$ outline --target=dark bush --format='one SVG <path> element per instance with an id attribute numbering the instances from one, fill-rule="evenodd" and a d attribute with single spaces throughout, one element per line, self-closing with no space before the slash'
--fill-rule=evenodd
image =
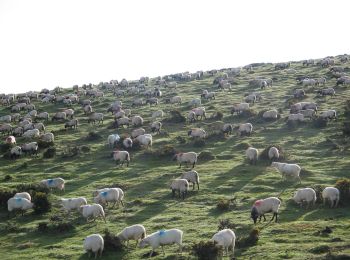
<path id="1" fill-rule="evenodd" d="M 297 128 L 300 124 L 300 122 L 298 121 L 292 120 L 288 120 L 286 124 L 288 125 L 286 126 L 290 129 L 294 129 Z"/>
<path id="2" fill-rule="evenodd" d="M 220 140 L 225 140 L 225 136 L 222 131 L 218 130 L 216 131 L 215 131 L 208 133 L 207 140 L 215 141 Z"/>
<path id="3" fill-rule="evenodd" d="M 106 250 L 109 250 L 115 252 L 115 251 L 119 251 L 123 250 L 123 245 L 119 238 L 113 234 L 108 231 L 110 230 L 106 229 L 104 232 L 104 246 Z"/>
<path id="4" fill-rule="evenodd" d="M 102 136 L 96 132 L 94 131 L 89 132 L 88 134 L 85 138 L 86 141 L 94 141 L 102 139 Z"/>
<path id="5" fill-rule="evenodd" d="M 21 229 L 18 223 L 16 223 L 8 221 L 7 222 L 2 224 L 0 230 L 3 234 L 3 232 L 10 233 L 18 233 L 22 231 L 23 229 L 22 227 Z"/>
<path id="6" fill-rule="evenodd" d="M 11 155 L 10 151 L 11 150 L 7 151 L 3 154 L 3 158 L 6 159 L 11 159 Z"/>
<path id="7" fill-rule="evenodd" d="M 46 212 L 50 211 L 51 207 L 51 204 L 48 198 L 48 194 L 41 192 L 34 192 L 32 202 L 34 203 L 34 207 L 33 208 L 35 213 L 38 214 L 46 213 Z"/>
<path id="8" fill-rule="evenodd" d="M 219 220 L 218 231 L 225 229 L 232 229 L 232 230 L 236 229 L 236 225 L 232 223 L 229 219 L 221 219 L 223 220 Z"/>
<path id="9" fill-rule="evenodd" d="M 245 150 L 249 148 L 250 147 L 252 147 L 252 145 L 246 142 L 240 142 L 242 143 L 237 143 L 239 144 L 235 145 L 235 149 L 236 148 L 240 150 Z"/>
<path id="10" fill-rule="evenodd" d="M 40 232 L 48 232 L 49 228 L 49 223 L 47 222 L 39 222 L 37 226 L 37 230 Z"/>
<path id="11" fill-rule="evenodd" d="M 221 111 L 217 111 L 213 113 L 212 118 L 217 120 L 221 120 L 223 117 L 224 116 L 222 112 Z"/>
<path id="12" fill-rule="evenodd" d="M 320 118 L 315 119 L 313 122 L 313 126 L 316 128 L 322 128 L 327 126 L 328 121 L 325 119 L 318 117 Z"/>
<path id="13" fill-rule="evenodd" d="M 343 124 L 343 128 L 342 130 L 344 135 L 349 136 L 350 136 L 350 122 L 344 122 Z"/>
<path id="14" fill-rule="evenodd" d="M 193 142 L 193 146 L 196 147 L 201 147 L 205 146 L 206 143 L 204 139 L 196 138 L 195 138 Z"/>
<path id="15" fill-rule="evenodd" d="M 7 201 L 14 196 L 17 191 L 15 190 L 9 191 L 11 190 L 0 190 L 0 206 L 4 208 L 7 208 Z"/>
<path id="16" fill-rule="evenodd" d="M 90 147 L 86 145 L 82 145 L 80 148 L 80 149 L 83 153 L 87 153 L 91 151 Z"/>
<path id="17" fill-rule="evenodd" d="M 161 146 L 159 149 L 151 151 L 151 155 L 158 157 L 171 157 L 175 155 L 178 151 L 171 145 L 169 144 Z"/>
<path id="18" fill-rule="evenodd" d="M 248 236 L 242 236 L 237 242 L 237 247 L 240 248 L 244 248 L 256 245 L 259 239 L 260 231 L 258 228 L 255 228 L 250 231 Z"/>
<path id="19" fill-rule="evenodd" d="M 204 242 L 206 241 L 201 241 L 198 243 L 193 245 L 192 250 L 194 255 L 200 260 L 213 260 L 217 259 L 220 253 L 220 248 L 215 245 L 214 241 L 210 241 Z"/>
<path id="20" fill-rule="evenodd" d="M 343 204 L 349 203 L 350 199 L 350 179 L 340 179 L 339 181 L 338 179 L 335 185 L 336 188 L 339 189 L 340 193 L 340 202 Z"/>
<path id="21" fill-rule="evenodd" d="M 10 181 L 14 178 L 12 176 L 7 174 L 7 176 L 6 174 L 3 180 L 3 181 L 8 182 L 6 181 Z"/>
<path id="22" fill-rule="evenodd" d="M 47 187 L 37 184 L 19 184 L 16 186 L 16 190 L 19 192 L 27 192 L 31 194 L 32 195 L 34 195 L 35 192 L 49 193 L 50 191 Z"/>
<path id="23" fill-rule="evenodd" d="M 164 120 L 166 122 L 175 123 L 179 123 L 186 122 L 186 117 L 183 116 L 180 111 L 176 110 L 172 110 L 171 112 L 170 110 L 170 117 Z"/>
<path id="24" fill-rule="evenodd" d="M 310 187 L 313 188 L 315 190 L 316 194 L 316 203 L 321 204 L 322 204 L 323 199 L 322 198 L 322 192 L 325 187 L 326 186 L 319 185 L 315 185 Z"/>
<path id="25" fill-rule="evenodd" d="M 9 152 L 12 147 L 12 144 L 2 143 L 4 144 L 0 144 L 0 152 L 3 153 Z"/>
<path id="26" fill-rule="evenodd" d="M 258 114 L 252 109 L 247 109 L 249 110 L 245 110 L 241 112 L 238 116 L 242 118 L 248 118 L 256 116 Z"/>
<path id="27" fill-rule="evenodd" d="M 310 252 L 314 254 L 322 254 L 330 251 L 330 247 L 327 245 L 320 245 L 315 247 L 311 249 L 310 248 Z"/>
<path id="28" fill-rule="evenodd" d="M 223 199 L 223 198 L 219 200 L 216 207 L 217 207 L 218 210 L 223 211 L 229 210 L 230 206 L 230 201 L 227 199 Z"/>
<path id="29" fill-rule="evenodd" d="M 51 147 L 47 148 L 43 154 L 43 158 L 45 158 L 46 159 L 55 157 L 56 153 L 56 148 L 54 147 Z"/>
<path id="30" fill-rule="evenodd" d="M 263 150 L 259 156 L 259 159 L 265 160 L 269 160 L 268 153 L 271 147 L 275 147 L 277 148 L 279 152 L 279 156 L 280 156 L 278 161 L 283 161 L 287 159 L 287 156 L 282 146 L 275 144 L 271 144 L 273 145 L 270 145 Z M 275 158 L 274 160 L 276 160 Z"/>
<path id="31" fill-rule="evenodd" d="M 48 148 L 54 146 L 54 142 L 47 142 L 43 141 L 40 139 L 36 142 L 38 143 L 38 147 L 39 149 L 43 149 Z"/>
<path id="32" fill-rule="evenodd" d="M 39 232 L 48 233 L 48 232 L 53 233 L 64 233 L 69 232 L 75 229 L 75 228 L 70 222 L 62 221 L 54 221 L 50 223 L 48 222 L 42 222 L 38 223 L 37 228 L 37 229 Z"/>
<path id="33" fill-rule="evenodd" d="M 215 155 L 213 155 L 213 153 L 209 151 L 204 151 L 200 152 L 198 156 L 198 160 L 202 161 L 206 161 L 213 160 L 215 159 Z"/>
<path id="34" fill-rule="evenodd" d="M 181 136 L 177 136 L 176 135 L 175 140 L 181 144 L 185 144 L 186 143 L 186 139 L 183 137 Z"/>
<path id="35" fill-rule="evenodd" d="M 25 162 L 23 163 L 17 167 L 17 170 L 20 170 L 27 169 L 29 165 L 27 164 L 29 163 Z"/>

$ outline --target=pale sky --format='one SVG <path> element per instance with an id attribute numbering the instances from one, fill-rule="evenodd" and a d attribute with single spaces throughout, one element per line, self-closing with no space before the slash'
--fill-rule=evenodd
<path id="1" fill-rule="evenodd" d="M 254 62 L 272 62 L 307 59 L 349 53 L 350 41 L 348 13 L 350 2 L 345 0 L 318 1 L 304 0 L 220 0 L 210 1 L 188 0 L 113 0 L 0 0 L 0 93 L 16 93 L 45 88 L 53 89 L 55 86 L 70 87 L 75 84 L 96 83 L 113 79 L 137 79 L 141 76 L 155 76 L 181 72 L 242 66 Z"/>

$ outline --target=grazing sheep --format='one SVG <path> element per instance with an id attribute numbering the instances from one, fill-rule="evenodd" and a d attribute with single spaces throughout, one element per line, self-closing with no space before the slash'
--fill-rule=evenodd
<path id="1" fill-rule="evenodd" d="M 305 91 L 302 89 L 296 89 L 293 94 L 294 98 L 301 98 L 305 96 Z"/>
<path id="2" fill-rule="evenodd" d="M 258 158 L 258 150 L 256 148 L 250 147 L 246 150 L 246 156 L 248 159 L 250 164 L 254 164 L 256 165 Z"/>
<path id="3" fill-rule="evenodd" d="M 99 204 L 93 204 L 89 205 L 83 205 L 79 207 L 79 211 L 83 216 L 86 220 L 88 222 L 89 217 L 90 217 L 94 218 L 93 219 L 94 222 L 96 218 L 97 217 L 101 216 L 103 219 L 106 224 L 106 222 L 105 213 L 102 206 Z"/>
<path id="4" fill-rule="evenodd" d="M 182 231 L 178 229 L 171 229 L 167 230 L 161 230 L 157 232 L 153 233 L 142 239 L 139 245 L 140 248 L 144 248 L 146 245 L 150 245 L 152 248 L 152 250 L 149 256 L 150 257 L 152 257 L 154 250 L 158 248 L 160 246 L 162 247 L 163 255 L 165 255 L 164 249 L 163 247 L 164 245 L 173 244 L 177 244 L 179 247 L 179 251 L 181 254 L 182 250 L 182 243 L 183 231 Z"/>
<path id="5" fill-rule="evenodd" d="M 164 116 L 164 112 L 162 110 L 158 110 L 158 111 L 153 112 L 151 116 L 153 120 L 154 119 L 161 118 Z"/>
<path id="6" fill-rule="evenodd" d="M 35 154 L 36 156 L 38 152 L 38 143 L 36 142 L 32 142 L 30 143 L 26 143 L 21 146 L 21 148 L 22 152 L 26 154 L 29 153 L 31 155 Z"/>
<path id="7" fill-rule="evenodd" d="M 104 116 L 104 114 L 102 113 L 98 113 L 94 112 L 88 115 L 88 123 L 93 122 L 91 123 L 95 124 L 97 120 L 98 124 L 101 124 L 99 123 L 103 124 Z"/>
<path id="8" fill-rule="evenodd" d="M 317 93 L 323 96 L 330 95 L 328 96 L 333 96 L 335 95 L 335 91 L 334 88 L 327 88 L 319 90 L 318 89 Z"/>
<path id="9" fill-rule="evenodd" d="M 288 121 L 298 121 L 302 122 L 306 119 L 304 119 L 304 115 L 300 113 L 296 113 L 298 114 L 290 114 L 288 117 Z"/>
<path id="10" fill-rule="evenodd" d="M 67 115 L 66 114 L 65 112 L 58 112 L 52 117 L 52 121 L 61 120 L 66 120 Z"/>
<path id="11" fill-rule="evenodd" d="M 10 153 L 10 157 L 11 159 L 15 159 L 21 156 L 22 154 L 22 148 L 20 146 L 16 146 L 12 148 L 11 147 Z"/>
<path id="12" fill-rule="evenodd" d="M 23 127 L 17 127 L 13 129 L 13 134 L 16 136 L 22 136 L 24 132 L 24 131 Z"/>
<path id="13" fill-rule="evenodd" d="M 47 122 L 49 119 L 49 113 L 47 112 L 43 112 L 39 113 L 36 117 L 38 119 L 45 119 Z"/>
<path id="14" fill-rule="evenodd" d="M 117 235 L 118 237 L 121 241 L 122 242 L 126 241 L 128 248 L 129 242 L 129 240 L 135 240 L 136 242 L 136 248 L 140 239 L 144 239 L 146 236 L 146 230 L 144 226 L 139 224 L 136 224 L 125 228 L 120 232 Z"/>
<path id="15" fill-rule="evenodd" d="M 109 147 L 114 148 L 117 142 L 119 142 L 120 138 L 121 137 L 117 134 L 113 134 L 109 135 L 107 140 Z"/>
<path id="16" fill-rule="evenodd" d="M 46 129 L 43 123 L 35 123 L 34 125 L 34 129 L 39 129 L 37 130 L 45 132 L 46 130 Z"/>
<path id="17" fill-rule="evenodd" d="M 21 210 L 23 216 L 23 212 L 29 209 L 33 208 L 34 204 L 29 200 L 25 198 L 21 197 L 12 197 L 14 198 L 10 198 L 7 202 L 8 207 L 8 211 L 11 212 L 14 210 Z"/>
<path id="18" fill-rule="evenodd" d="M 239 104 L 234 104 L 231 110 L 231 112 L 232 116 L 235 112 L 238 114 L 242 113 L 244 111 L 249 110 L 249 103 L 241 103 Z"/>
<path id="19" fill-rule="evenodd" d="M 276 162 L 272 162 L 271 167 L 273 167 L 277 169 L 282 175 L 282 178 L 287 178 L 287 176 L 289 176 L 299 180 L 300 184 L 301 183 L 300 174 L 301 168 L 300 166 L 296 164 L 292 164 Z"/>
<path id="20" fill-rule="evenodd" d="M 95 255 L 95 259 L 97 259 L 98 253 L 100 253 L 100 257 L 102 257 L 102 253 L 104 249 L 104 240 L 102 236 L 98 234 L 93 234 L 88 236 L 84 239 L 84 243 L 83 246 L 85 251 L 88 252 L 89 252 L 89 259 L 92 251 Z"/>
<path id="21" fill-rule="evenodd" d="M 199 191 L 199 175 L 197 171 L 193 170 L 190 171 L 186 172 L 181 175 L 181 179 L 186 179 L 190 184 L 190 181 L 193 185 L 193 190 L 195 189 L 195 185 L 196 183 Z"/>
<path id="22" fill-rule="evenodd" d="M 121 203 L 122 206 L 124 206 L 123 200 L 124 198 L 124 191 L 120 188 L 102 188 L 104 189 L 100 189 L 93 192 L 93 197 L 97 197 L 100 196 L 104 197 L 108 196 L 108 192 L 111 190 L 113 191 L 110 193 L 115 195 L 116 194 L 115 189 L 118 193 L 118 197 L 116 201 L 117 204 Z M 108 202 L 107 200 L 102 198 L 103 201 L 107 206 Z M 101 196 L 101 193 L 105 193 L 103 194 Z M 116 196 L 114 197 L 115 199 L 116 197 Z M 113 196 L 112 199 L 113 200 Z"/>
<path id="23" fill-rule="evenodd" d="M 155 122 L 154 121 L 151 125 L 151 129 L 152 133 L 153 133 L 157 132 L 159 135 L 162 127 L 162 123 L 158 121 Z"/>
<path id="24" fill-rule="evenodd" d="M 171 105 L 172 104 L 181 104 L 182 102 L 182 97 L 180 96 L 173 96 L 175 97 L 171 97 L 169 101 Z"/>
<path id="25" fill-rule="evenodd" d="M 131 120 L 127 117 L 123 117 L 118 119 L 115 121 L 116 128 L 119 128 L 121 126 L 125 126 L 123 125 L 129 126 L 129 121 Z"/>
<path id="26" fill-rule="evenodd" d="M 215 92 L 209 92 L 202 94 L 201 97 L 207 99 L 205 100 L 214 99 L 215 101 Z"/>
<path id="27" fill-rule="evenodd" d="M 51 179 L 45 179 L 40 182 L 40 184 L 48 188 L 49 189 L 56 189 L 65 191 L 65 180 L 61 178 L 55 178 Z"/>
<path id="28" fill-rule="evenodd" d="M 330 110 L 326 111 L 320 113 L 320 118 L 327 120 L 327 119 L 332 120 L 330 119 L 335 119 L 337 118 L 337 114 L 335 110 Z"/>
<path id="29" fill-rule="evenodd" d="M 255 225 L 259 217 L 259 221 L 260 223 L 262 216 L 264 219 L 264 221 L 266 221 L 265 214 L 271 212 L 273 213 L 273 216 L 270 222 L 275 218 L 275 222 L 277 222 L 278 218 L 278 213 L 281 202 L 278 198 L 274 197 L 269 197 L 269 198 L 258 200 L 255 202 L 251 210 L 251 217 L 253 220 Z"/>
<path id="30" fill-rule="evenodd" d="M 133 144 L 133 142 L 131 138 L 125 138 L 123 141 L 123 145 L 125 149 L 131 148 Z"/>
<path id="31" fill-rule="evenodd" d="M 134 99 L 131 105 L 132 107 L 136 106 L 140 106 L 143 105 L 143 99 L 141 98 L 136 98 L 138 99 Z"/>
<path id="32" fill-rule="evenodd" d="M 130 156 L 128 152 L 126 151 L 121 151 L 115 150 L 117 151 L 113 151 L 113 158 L 116 162 L 116 165 L 119 165 L 121 162 L 121 166 L 123 166 L 123 165 L 126 160 L 127 167 L 129 166 L 130 158 Z"/>
<path id="33" fill-rule="evenodd" d="M 147 148 L 151 146 L 152 146 L 152 135 L 148 134 L 143 134 L 145 135 L 140 135 L 135 138 L 140 144 L 140 145 L 145 147 Z"/>
<path id="34" fill-rule="evenodd" d="M 182 163 L 190 163 L 192 166 L 193 169 L 194 167 L 197 162 L 198 154 L 194 152 L 188 152 L 186 153 L 178 153 L 174 155 L 173 160 L 177 160 L 179 163 L 179 168 L 181 168 Z"/>
<path id="35" fill-rule="evenodd" d="M 312 109 L 304 109 L 306 110 L 301 110 L 298 112 L 304 116 L 304 118 L 309 118 L 311 119 L 315 117 L 316 115 L 316 111 Z"/>
<path id="36" fill-rule="evenodd" d="M 272 109 L 272 110 L 265 111 L 263 114 L 263 118 L 266 119 L 277 119 L 278 117 L 278 111 L 276 109 Z"/>
<path id="37" fill-rule="evenodd" d="M 232 133 L 233 129 L 233 125 L 231 124 L 224 124 L 223 128 L 222 126 L 222 131 L 224 134 L 225 135 L 233 134 Z"/>
<path id="38" fill-rule="evenodd" d="M 245 135 L 243 134 L 250 135 L 252 133 L 253 127 L 251 123 L 243 123 L 245 124 L 240 124 L 237 132 L 239 136 Z"/>
<path id="39" fill-rule="evenodd" d="M 82 197 L 77 197 L 79 198 L 72 198 L 66 199 L 62 198 L 61 200 L 62 206 L 63 209 L 69 213 L 70 211 L 75 210 L 79 210 L 80 206 L 85 205 L 87 205 L 87 201 L 86 198 Z"/>
<path id="40" fill-rule="evenodd" d="M 131 118 L 131 123 L 134 127 L 141 126 L 142 126 L 144 121 L 142 117 L 140 116 L 135 116 Z"/>
<path id="41" fill-rule="evenodd" d="M 1 116 L 0 119 L 1 123 L 2 122 L 10 123 L 12 120 L 10 119 L 12 119 L 11 115 L 4 115 L 6 116 Z"/>
<path id="42" fill-rule="evenodd" d="M 74 110 L 72 109 L 67 109 L 62 112 L 66 113 L 67 118 L 70 117 L 70 119 L 73 119 L 74 114 Z"/>
<path id="43" fill-rule="evenodd" d="M 125 113 L 126 112 L 122 110 L 120 111 L 115 113 L 114 117 L 115 121 L 118 119 L 126 116 Z"/>
<path id="44" fill-rule="evenodd" d="M 225 250 L 227 257 L 228 255 L 228 251 L 229 247 L 232 247 L 232 257 L 234 254 L 234 252 L 236 237 L 235 233 L 230 229 L 224 229 L 222 230 L 221 230 L 215 234 L 214 235 L 211 240 L 213 241 L 219 246 L 223 247 L 223 249 Z"/>
<path id="45" fill-rule="evenodd" d="M 87 115 L 93 112 L 92 106 L 90 105 L 85 105 L 83 109 L 85 115 L 86 114 Z"/>
<path id="46" fill-rule="evenodd" d="M 201 99 L 197 98 L 192 99 L 189 103 L 189 106 L 193 107 L 197 107 L 197 106 L 201 105 Z"/>
<path id="47" fill-rule="evenodd" d="M 95 198 L 94 196 L 94 203 L 104 205 L 109 202 L 113 202 L 113 206 L 114 208 L 115 204 L 119 202 L 119 190 L 116 188 L 109 188 L 108 190 L 100 192 Z"/>
<path id="48" fill-rule="evenodd" d="M 50 133 L 46 133 L 42 135 L 41 134 L 40 139 L 44 142 L 49 142 L 47 143 L 54 142 L 54 134 Z"/>
<path id="49" fill-rule="evenodd" d="M 144 135 L 146 133 L 145 129 L 141 128 L 137 128 L 139 129 L 134 129 L 131 133 L 131 137 L 134 138 L 138 137 L 140 135 Z"/>
<path id="50" fill-rule="evenodd" d="M 297 190 L 294 195 L 293 199 L 298 205 L 299 203 L 301 208 L 302 207 L 304 200 L 307 204 L 307 207 L 305 208 L 309 208 L 309 205 L 314 206 L 317 198 L 315 190 L 311 188 L 304 188 Z"/>
<path id="51" fill-rule="evenodd" d="M 9 136 L 5 139 L 5 143 L 8 144 L 12 145 L 16 145 L 16 140 L 14 136 Z"/>
<path id="52" fill-rule="evenodd" d="M 192 110 L 195 114 L 197 121 L 198 119 L 199 115 L 200 116 L 202 121 L 203 117 L 206 119 L 206 112 L 204 107 L 199 107 L 197 108 L 192 109 Z"/>
<path id="53" fill-rule="evenodd" d="M 21 193 L 16 193 L 14 196 L 14 198 L 24 198 L 30 201 L 31 201 L 31 197 L 29 193 L 27 192 L 19 192 Z"/>
<path id="54" fill-rule="evenodd" d="M 12 126 L 9 124 L 3 124 L 1 125 L 0 126 L 0 133 L 7 133 L 7 135 L 11 134 L 12 130 Z"/>
<path id="55" fill-rule="evenodd" d="M 330 204 L 330 208 L 337 207 L 339 202 L 340 197 L 340 193 L 338 189 L 334 187 L 326 187 L 322 192 L 323 203 L 324 205 L 326 204 L 326 200 L 329 200 Z"/>
<path id="56" fill-rule="evenodd" d="M 68 128 L 72 128 L 76 129 L 77 128 L 79 123 L 78 119 L 73 119 L 65 123 L 65 129 Z"/>
<path id="57" fill-rule="evenodd" d="M 268 152 L 268 157 L 271 161 L 275 159 L 276 160 L 278 160 L 280 156 L 279 151 L 277 148 L 272 146 L 272 148 L 271 146 Z"/>
<path id="58" fill-rule="evenodd" d="M 257 99 L 256 95 L 252 94 L 249 95 L 245 97 L 245 102 L 248 103 L 255 103 Z"/>
<path id="59" fill-rule="evenodd" d="M 151 98 L 150 98 L 146 100 L 146 104 L 150 104 L 151 107 L 152 103 L 154 105 L 158 105 L 159 103 L 159 102 L 158 98 L 153 97 Z"/>
<path id="60" fill-rule="evenodd" d="M 196 119 L 196 115 L 194 111 L 191 111 L 189 112 L 187 117 L 190 123 L 194 122 Z"/>
<path id="61" fill-rule="evenodd" d="M 25 132 L 29 130 L 33 130 L 34 128 L 34 124 L 32 123 L 30 123 L 23 126 L 24 133 Z"/>
<path id="62" fill-rule="evenodd" d="M 179 194 L 179 198 L 180 198 L 182 194 L 183 201 L 184 200 L 189 188 L 189 184 L 187 180 L 188 179 L 176 179 L 171 182 L 170 188 L 172 191 L 172 197 L 175 197 L 175 193 L 177 190 Z"/>
<path id="63" fill-rule="evenodd" d="M 188 136 L 190 136 L 194 138 L 196 137 L 201 138 L 205 138 L 207 135 L 204 129 L 199 128 L 195 128 L 188 131 Z"/>

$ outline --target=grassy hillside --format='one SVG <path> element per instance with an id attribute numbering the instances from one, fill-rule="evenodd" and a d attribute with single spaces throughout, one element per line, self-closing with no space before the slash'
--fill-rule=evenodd
<path id="1" fill-rule="evenodd" d="M 261 232 L 257 245 L 244 248 L 236 248 L 235 255 L 238 259 L 323 259 L 330 249 L 332 255 L 350 255 L 350 207 L 343 204 L 333 210 L 318 203 L 311 209 L 302 209 L 290 200 L 296 188 L 320 186 L 333 186 L 338 179 L 348 177 L 350 167 L 349 152 L 349 139 L 342 134 L 345 102 L 350 99 L 350 91 L 344 86 L 336 87 L 336 97 L 316 97 L 315 89 L 323 87 L 305 88 L 307 97 L 303 100 L 317 102 L 319 110 L 336 109 L 339 115 L 338 120 L 329 122 L 325 128 L 315 127 L 314 123 L 307 121 L 292 129 L 287 126 L 284 118 L 290 114 L 286 100 L 296 88 L 301 88 L 294 79 L 299 75 L 327 78 L 326 87 L 335 87 L 336 79 L 330 77 L 329 69 L 316 66 L 303 67 L 301 62 L 295 62 L 290 66 L 298 73 L 290 74 L 283 70 L 274 70 L 274 64 L 267 64 L 254 68 L 253 73 L 242 71 L 231 91 L 219 91 L 213 83 L 215 76 L 206 75 L 203 79 L 179 83 L 176 92 L 164 89 L 160 104 L 156 107 L 146 105 L 140 108 L 132 108 L 132 114 L 144 116 L 146 130 L 150 132 L 151 112 L 161 108 L 166 114 L 166 119 L 170 117 L 169 111 L 177 109 L 186 117 L 189 110 L 188 101 L 200 95 L 203 89 L 217 92 L 215 100 L 203 102 L 209 116 L 218 110 L 224 114 L 223 120 L 211 119 L 189 123 L 171 123 L 163 120 L 163 134 L 153 136 L 154 143 L 152 149 L 131 151 L 131 163 L 128 168 L 116 166 L 110 155 L 112 150 L 105 143 L 110 133 L 129 134 L 132 128 L 112 129 L 113 116 L 105 112 L 109 104 L 118 98 L 107 92 L 104 98 L 94 100 L 92 105 L 95 111 L 105 113 L 105 120 L 102 126 L 88 124 L 80 105 L 72 105 L 81 124 L 77 130 L 64 130 L 64 123 L 47 123 L 47 131 L 55 131 L 55 146 L 58 154 L 52 159 L 44 159 L 41 151 L 38 157 L 22 157 L 16 161 L 0 158 L 0 189 L 11 189 L 22 183 L 36 183 L 45 178 L 62 177 L 67 181 L 65 193 L 56 191 L 50 194 L 50 201 L 54 204 L 51 212 L 37 216 L 30 211 L 23 216 L 8 216 L 5 207 L 0 210 L 0 259 L 86 259 L 87 255 L 83 253 L 82 239 L 89 234 L 102 233 L 107 227 L 111 233 L 117 233 L 126 226 L 139 223 L 144 225 L 148 233 L 170 228 L 178 228 L 184 231 L 184 248 L 181 259 L 194 259 L 191 250 L 192 245 L 202 240 L 208 240 L 217 232 L 220 219 L 229 219 L 233 224 L 238 239 L 247 235 L 254 226 L 250 216 L 250 209 L 255 200 L 271 196 L 279 196 L 282 200 L 279 223 L 261 223 L 257 225 Z M 84 196 L 92 203 L 92 190 L 113 184 L 123 187 L 125 194 L 125 208 L 106 208 L 107 224 L 100 220 L 88 223 L 77 214 L 70 215 L 69 220 L 74 226 L 74 230 L 60 233 L 40 232 L 36 228 L 39 222 L 47 221 L 54 216 L 66 218 L 60 209 L 58 198 Z M 190 190 L 189 195 L 184 201 L 172 198 L 169 184 L 172 179 L 179 177 L 184 170 L 171 160 L 171 156 L 157 156 L 164 145 L 170 145 L 179 151 L 208 151 L 215 155 L 215 160 L 200 160 L 195 168 L 200 176 L 200 190 Z M 260 161 L 254 167 L 245 160 L 245 150 L 249 144 L 261 151 L 273 143 L 284 148 L 287 162 L 295 162 L 302 166 L 302 185 L 292 180 L 282 182 L 280 174 L 265 161 Z M 249 87 L 248 81 L 258 76 L 274 78 L 274 86 L 261 91 L 263 99 L 251 107 L 257 115 L 247 116 L 230 115 L 232 103 L 243 102 L 244 93 L 261 90 Z M 225 122 L 236 124 L 250 121 L 254 127 L 253 134 L 249 137 L 230 136 L 226 138 L 215 134 Z M 139 259 L 151 248 L 133 249 L 120 252 L 105 251 L 102 259 Z M 195 147 L 194 142 L 188 138 L 187 131 L 193 127 L 203 127 L 210 135 L 203 147 Z M 267 122 L 258 117 L 258 112 L 276 107 L 282 113 L 280 119 Z M 64 104 L 44 104 L 34 100 L 37 110 L 53 113 L 63 108 Z M 175 94 L 183 96 L 184 102 L 180 106 L 165 104 L 162 100 Z M 177 246 L 165 246 L 166 257 L 157 256 L 153 259 L 175 259 Z M 233 205 L 226 211 L 217 210 L 219 199 L 234 199 Z M 90 150 L 71 157 L 67 148 L 86 145 Z M 103 138 L 91 141 L 85 138 L 91 130 L 96 132 Z M 120 97 L 125 107 L 130 107 L 133 96 Z M 10 114 L 10 108 L 0 107 L 0 116 Z M 321 234 L 326 227 L 330 227 L 333 232 L 329 234 Z M 338 65 L 346 67 L 350 63 L 341 63 L 336 59 Z M 25 142 L 22 138 L 17 138 L 17 143 L 21 144 Z M 181 137 L 185 139 L 185 143 L 180 143 Z M 70 89 L 63 93 L 72 93 Z"/>

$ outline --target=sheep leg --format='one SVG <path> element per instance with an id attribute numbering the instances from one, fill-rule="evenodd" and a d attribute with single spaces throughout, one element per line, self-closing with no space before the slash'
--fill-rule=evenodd
<path id="1" fill-rule="evenodd" d="M 165 256 L 164 247 L 165 246 L 161 246 L 163 254 L 163 256 Z"/>
<path id="2" fill-rule="evenodd" d="M 259 219 L 259 223 L 260 223 L 263 215 L 261 215 Z"/>
<path id="3" fill-rule="evenodd" d="M 120 200 L 121 203 L 124 208 L 124 205 L 123 200 Z"/>
<path id="4" fill-rule="evenodd" d="M 153 253 L 153 248 L 150 253 L 149 257 L 152 257 Z"/>
<path id="5" fill-rule="evenodd" d="M 95 259 L 97 259 L 98 252 L 99 250 L 95 252 Z"/>
<path id="6" fill-rule="evenodd" d="M 172 198 L 176 197 L 175 196 L 175 191 L 176 190 L 172 189 Z"/>
<path id="7" fill-rule="evenodd" d="M 338 197 L 335 202 L 335 207 L 337 207 L 339 202 L 339 201 Z"/>

